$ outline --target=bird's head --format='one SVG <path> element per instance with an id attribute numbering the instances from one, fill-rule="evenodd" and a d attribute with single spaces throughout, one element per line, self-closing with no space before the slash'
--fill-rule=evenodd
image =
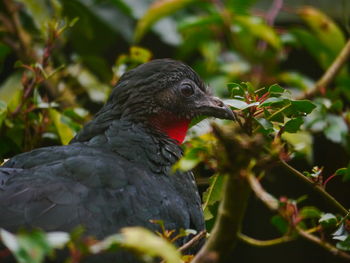
<path id="1" fill-rule="evenodd" d="M 134 123 L 142 123 L 154 130 L 167 135 L 171 138 L 176 140 L 179 144 L 183 142 L 190 123 L 193 118 L 203 115 L 225 119 L 235 119 L 234 113 L 219 98 L 215 97 L 211 94 L 195 71 L 188 66 L 180 62 L 168 59 L 158 59 L 141 65 L 127 72 L 122 76 L 113 90 L 107 102 L 97 114 L 94 119 L 83 128 L 71 142 L 90 140 L 93 137 L 104 132 L 115 120 L 125 120 Z"/>
<path id="2" fill-rule="evenodd" d="M 234 112 L 218 98 L 213 96 L 209 91 L 201 79 L 193 69 L 181 62 L 168 59 L 157 59 L 139 66 L 123 75 L 108 100 L 107 104 L 114 105 L 120 109 L 120 118 L 138 122 L 144 122 L 166 134 L 180 143 L 184 140 L 189 124 L 193 118 L 202 115 L 225 119 L 235 119 Z"/>

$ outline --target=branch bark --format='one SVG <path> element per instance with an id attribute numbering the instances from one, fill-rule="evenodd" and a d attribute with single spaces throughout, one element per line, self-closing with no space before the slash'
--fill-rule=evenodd
<path id="1" fill-rule="evenodd" d="M 314 88 L 310 91 L 303 95 L 299 98 L 298 99 L 308 98 L 312 98 L 316 93 L 325 93 L 326 89 L 329 85 L 335 78 L 345 64 L 349 61 L 350 55 L 350 39 L 349 39 L 341 51 L 331 65 L 317 82 Z"/>
<path id="2" fill-rule="evenodd" d="M 305 239 L 322 247 L 328 251 L 336 256 L 337 256 L 350 260 L 350 256 L 349 254 L 338 249 L 331 244 L 322 240 L 316 236 L 311 234 L 306 231 L 301 229 L 302 228 L 296 228 L 299 235 Z"/>
<path id="3" fill-rule="evenodd" d="M 213 230 L 212 231 L 210 237 L 204 246 L 192 261 L 192 263 L 216 262 L 220 262 L 230 258 L 230 254 L 236 244 L 245 212 L 250 191 L 249 185 L 247 184 L 245 171 L 241 170 L 238 174 L 231 174 L 226 176 L 223 192 L 224 196 L 221 202 Z"/>
<path id="4" fill-rule="evenodd" d="M 309 231 L 301 229 L 296 225 L 295 224 L 294 229 L 299 235 L 305 239 L 318 245 L 335 255 L 349 260 L 350 259 L 350 255 L 349 254 L 345 252 L 340 250 L 331 244 L 310 233 Z M 258 192 L 254 191 L 257 197 L 268 195 L 273 199 L 273 202 L 278 203 L 278 200 L 265 191 L 258 180 L 253 176 L 249 176 L 248 179 L 249 183 L 253 190 L 257 188 Z M 260 199 L 265 205 L 271 209 L 272 208 L 271 204 L 271 200 L 270 199 L 267 203 L 265 199 Z M 258 187 L 254 187 L 254 185 L 261 185 Z M 280 212 L 278 208 L 275 211 Z"/>
<path id="5" fill-rule="evenodd" d="M 340 213 L 344 216 L 345 216 L 349 213 L 348 209 L 347 209 L 342 205 L 331 195 L 327 192 L 325 190 L 323 187 L 317 184 L 309 179 L 304 175 L 294 168 L 284 161 L 285 160 L 280 159 L 282 165 L 290 171 L 291 171 L 293 175 L 302 180 L 307 184 L 317 191 L 322 197 Z"/>
<path id="6" fill-rule="evenodd" d="M 239 235 L 239 239 L 248 244 L 253 245 L 251 246 L 262 247 L 273 246 L 288 242 L 292 241 L 296 239 L 296 237 L 292 236 L 288 236 L 288 235 L 273 239 L 267 240 L 259 240 L 248 236 L 244 234 L 240 233 Z"/>
<path id="7" fill-rule="evenodd" d="M 222 147 L 218 151 L 218 157 L 223 157 L 222 163 L 224 164 L 222 173 L 227 174 L 224 182 L 223 193 L 214 227 L 208 240 L 193 260 L 192 263 L 197 263 L 222 262 L 232 258 L 232 252 L 239 238 L 238 235 L 240 231 L 246 208 L 251 190 L 247 180 L 248 175 L 252 173 L 251 168 L 256 153 L 260 153 L 260 147 L 262 144 L 261 137 L 257 136 L 251 137 L 243 133 L 239 134 L 238 130 L 234 131 L 230 128 L 229 132 L 222 130 L 214 124 L 213 126 L 214 133 Z"/>
<path id="8" fill-rule="evenodd" d="M 202 231 L 196 235 L 190 240 L 179 248 L 179 251 L 183 252 L 184 251 L 193 246 L 202 239 L 206 236 L 207 232 L 206 231 Z"/>

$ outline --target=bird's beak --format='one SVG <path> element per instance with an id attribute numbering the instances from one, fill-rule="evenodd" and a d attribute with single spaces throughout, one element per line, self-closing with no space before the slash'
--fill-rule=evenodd
<path id="1" fill-rule="evenodd" d="M 201 115 L 202 115 L 214 117 L 222 119 L 235 120 L 236 120 L 236 117 L 234 112 L 220 99 L 216 97 L 212 96 L 204 96 L 202 100 L 198 101 L 197 106 L 196 104 L 197 112 Z"/>

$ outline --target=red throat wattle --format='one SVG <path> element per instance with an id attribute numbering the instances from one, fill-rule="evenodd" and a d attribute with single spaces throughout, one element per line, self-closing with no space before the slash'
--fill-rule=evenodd
<path id="1" fill-rule="evenodd" d="M 165 133 L 171 138 L 177 141 L 179 143 L 177 144 L 182 144 L 184 140 L 190 124 L 191 120 L 184 118 L 180 118 L 171 113 L 167 113 L 160 116 L 157 116 L 151 119 L 152 124 L 160 130 Z"/>

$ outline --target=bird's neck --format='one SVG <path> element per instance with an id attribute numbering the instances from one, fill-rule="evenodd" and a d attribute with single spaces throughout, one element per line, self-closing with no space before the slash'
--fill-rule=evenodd
<path id="1" fill-rule="evenodd" d="M 94 136 L 88 140 L 83 142 L 71 142 L 74 143 L 83 143 L 89 146 L 103 148 L 111 151 L 121 156 L 130 161 L 144 166 L 156 173 L 168 174 L 171 167 L 182 155 L 182 148 L 173 140 L 169 139 L 168 135 L 158 129 L 150 128 L 150 126 L 142 123 L 136 123 L 125 120 L 113 120 L 106 130 Z M 173 136 L 176 137 L 180 140 L 183 139 L 184 135 L 179 136 L 179 135 Z M 173 133 L 175 129 L 170 129 Z"/>
<path id="2" fill-rule="evenodd" d="M 189 119 L 179 117 L 171 113 L 167 113 L 165 114 L 159 115 L 152 117 L 150 121 L 151 121 L 152 125 L 162 132 L 166 134 L 169 137 L 175 140 L 178 144 L 182 144 L 184 140 L 189 127 L 190 121 Z"/>

